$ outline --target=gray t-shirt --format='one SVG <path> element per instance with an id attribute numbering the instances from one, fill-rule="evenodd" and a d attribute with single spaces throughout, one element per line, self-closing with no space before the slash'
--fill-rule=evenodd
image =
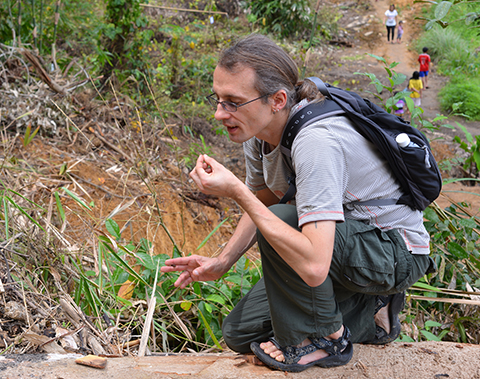
<path id="1" fill-rule="evenodd" d="M 362 206 L 351 202 L 378 199 L 400 198 L 402 192 L 386 161 L 374 145 L 357 132 L 348 119 L 338 115 L 312 123 L 299 132 L 293 143 L 291 152 L 293 169 L 295 172 L 297 192 L 291 203 L 296 205 L 299 219 L 299 227 L 312 221 L 329 220 L 343 222 L 345 218 L 363 221 L 383 229 L 398 229 L 408 248 L 413 254 L 429 254 L 429 236 L 423 224 L 423 213 L 412 209 L 405 205 L 373 206 Z M 289 187 L 287 179 L 293 175 L 278 146 L 273 151 L 266 151 L 266 145 L 262 148 L 262 142 L 255 137 L 244 143 L 244 151 L 246 159 L 246 185 L 253 191 L 269 188 L 280 199 Z M 295 107 L 293 113 L 299 108 Z"/>

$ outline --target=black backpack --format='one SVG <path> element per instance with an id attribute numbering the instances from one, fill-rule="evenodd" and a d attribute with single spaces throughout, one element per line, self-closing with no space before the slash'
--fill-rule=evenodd
<path id="1" fill-rule="evenodd" d="M 418 210 L 422 211 L 439 196 L 442 186 L 442 178 L 437 164 L 431 152 L 430 145 L 424 134 L 401 118 L 386 111 L 355 93 L 337 88 L 325 83 L 321 79 L 314 77 L 307 78 L 314 82 L 320 91 L 326 98 L 324 102 L 309 104 L 296 113 L 285 127 L 282 137 L 281 144 L 282 153 L 290 160 L 291 147 L 295 137 L 308 121 L 314 122 L 321 119 L 338 115 L 343 115 L 350 119 L 355 126 L 357 131 L 376 146 L 388 162 L 404 193 L 399 199 L 376 199 L 355 203 L 363 205 L 375 205 L 380 206 L 396 204 L 404 204 Z M 290 188 L 279 203 L 285 203 L 294 197 L 296 190 L 294 178 L 289 178 Z M 410 139 L 410 146 L 400 147 L 396 140 L 397 136 L 402 133 L 406 133 Z"/>

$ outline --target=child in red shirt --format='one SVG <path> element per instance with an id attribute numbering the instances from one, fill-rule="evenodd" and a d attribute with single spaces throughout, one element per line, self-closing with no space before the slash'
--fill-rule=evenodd
<path id="1" fill-rule="evenodd" d="M 427 86 L 428 80 L 429 67 L 431 62 L 430 56 L 427 54 L 428 48 L 424 47 L 422 51 L 423 51 L 423 53 L 419 55 L 418 62 L 419 60 L 420 65 L 419 74 L 422 81 L 423 86 L 425 89 L 430 88 Z"/>

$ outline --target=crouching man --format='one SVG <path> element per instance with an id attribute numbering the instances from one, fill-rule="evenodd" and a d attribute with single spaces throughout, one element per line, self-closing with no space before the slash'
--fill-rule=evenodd
<path id="1" fill-rule="evenodd" d="M 353 355 L 353 342 L 384 344 L 395 340 L 400 332 L 399 313 L 404 306 L 405 290 L 425 274 L 432 264 L 429 254 L 429 237 L 423 225 L 423 214 L 404 205 L 368 206 L 355 203 L 372 199 L 399 198 L 403 193 L 389 167 L 376 148 L 359 133 L 346 117 L 336 116 L 313 122 L 299 132 L 292 145 L 292 164 L 287 164 L 280 149 L 280 143 L 286 123 L 298 110 L 310 103 L 325 100 L 310 80 L 299 82 L 298 69 L 293 60 L 275 43 L 262 35 L 251 35 L 224 51 L 214 72 L 213 93 L 207 98 L 215 110 L 215 118 L 222 121 L 232 141 L 243 144 L 246 162 L 246 184 L 210 156 L 200 155 L 190 175 L 202 192 L 234 199 L 245 211 L 231 239 L 218 257 L 211 258 L 194 255 L 165 261 L 163 272 L 181 271 L 175 285 L 183 288 L 195 281 L 218 280 L 257 241 L 260 250 L 264 276 L 238 304 L 224 321 L 222 329 L 225 342 L 232 350 L 242 353 L 252 352 L 270 368 L 298 373 L 312 366 L 331 367 L 347 364 Z M 287 179 L 295 174 L 297 191 L 290 204 L 277 204 L 289 187 Z"/>

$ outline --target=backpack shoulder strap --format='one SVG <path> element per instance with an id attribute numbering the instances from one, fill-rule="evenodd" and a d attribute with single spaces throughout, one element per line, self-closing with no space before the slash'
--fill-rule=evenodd
<path id="1" fill-rule="evenodd" d="M 282 135 L 281 144 L 281 152 L 288 157 L 291 157 L 291 149 L 294 139 L 303 128 L 312 123 L 333 116 L 344 114 L 345 112 L 334 100 L 326 99 L 323 101 L 309 104 L 298 111 L 294 114 L 285 127 Z"/>
<path id="2" fill-rule="evenodd" d="M 297 135 L 303 128 L 312 123 L 333 116 L 340 115 L 345 113 L 341 107 L 335 103 L 335 101 L 326 98 L 324 101 L 320 102 L 312 103 L 304 107 L 294 114 L 287 124 L 284 130 L 281 141 L 281 151 L 287 164 L 293 171 L 293 167 L 291 163 L 291 148 L 294 140 Z M 295 176 L 288 178 L 289 188 L 280 201 L 280 203 L 285 204 L 293 198 L 296 192 Z"/>

